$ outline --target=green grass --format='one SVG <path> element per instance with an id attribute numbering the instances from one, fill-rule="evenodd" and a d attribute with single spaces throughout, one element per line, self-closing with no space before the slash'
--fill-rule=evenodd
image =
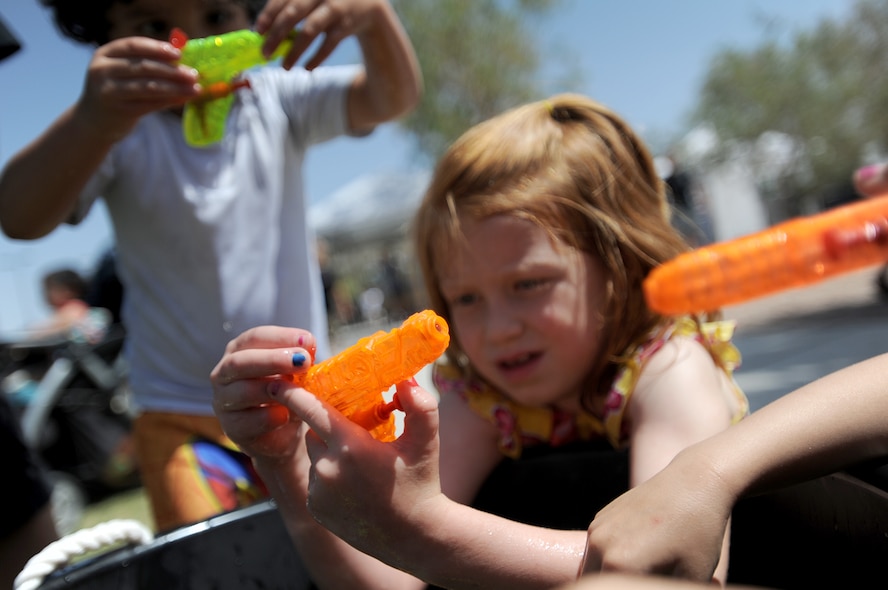
<path id="1" fill-rule="evenodd" d="M 148 501 L 143 489 L 140 487 L 118 493 L 88 506 L 81 522 L 81 528 L 88 528 L 113 519 L 127 519 L 136 520 L 153 530 L 153 524 Z"/>

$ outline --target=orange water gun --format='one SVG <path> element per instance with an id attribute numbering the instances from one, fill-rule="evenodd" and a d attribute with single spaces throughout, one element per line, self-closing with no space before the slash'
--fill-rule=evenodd
<path id="1" fill-rule="evenodd" d="M 888 261 L 888 195 L 853 203 L 811 216 L 795 218 L 762 231 L 688 252 L 652 270 L 642 285 L 649 309 L 665 315 L 676 315 L 712 311 L 724 306 L 739 303 L 789 288 L 804 286 L 841 274 Z"/>
<path id="2" fill-rule="evenodd" d="M 378 441 L 390 441 L 395 439 L 394 409 L 401 409 L 396 398 L 387 403 L 382 394 L 392 386 L 415 376 L 421 369 L 441 356 L 449 344 L 449 329 L 445 320 L 429 309 L 409 316 L 402 325 L 388 332 L 380 331 L 359 340 L 355 344 L 334 356 L 311 367 L 304 373 L 292 375 L 296 384 L 311 392 L 337 409 L 347 418 L 368 430 Z"/>

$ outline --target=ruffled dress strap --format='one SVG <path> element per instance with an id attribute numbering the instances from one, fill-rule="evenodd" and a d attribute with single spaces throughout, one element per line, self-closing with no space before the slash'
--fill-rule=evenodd
<path id="1" fill-rule="evenodd" d="M 620 448 L 628 442 L 628 424 L 624 419 L 625 411 L 635 389 L 642 370 L 647 361 L 670 340 L 677 337 L 691 338 L 702 344 L 710 353 L 718 366 L 730 379 L 732 392 L 736 403 L 732 423 L 736 423 L 748 414 L 749 404 L 746 396 L 733 377 L 733 371 L 741 364 L 741 354 L 732 341 L 735 325 L 734 321 L 719 321 L 699 323 L 688 317 L 682 317 L 677 319 L 658 334 L 636 348 L 618 371 L 606 400 L 602 419 L 606 436 L 613 446 Z"/>
<path id="2" fill-rule="evenodd" d="M 512 458 L 520 457 L 525 446 L 547 443 L 551 446 L 559 446 L 579 439 L 586 440 L 603 435 L 600 422 L 589 415 L 590 420 L 583 421 L 584 432 L 580 436 L 575 416 L 550 407 L 530 407 L 516 403 L 481 381 L 463 377 L 458 369 L 449 364 L 437 364 L 433 371 L 433 380 L 441 396 L 457 395 L 466 400 L 472 410 L 492 423 L 499 432 L 498 446 L 502 454 Z"/>
<path id="3" fill-rule="evenodd" d="M 734 323 L 725 321 L 699 324 L 690 318 L 680 318 L 636 348 L 620 368 L 606 397 L 604 408 L 601 417 L 590 413 L 571 414 L 551 407 L 530 407 L 519 404 L 477 379 L 467 379 L 453 365 L 441 364 L 434 366 L 433 380 L 441 395 L 458 395 L 467 401 L 473 411 L 492 423 L 499 431 L 499 448 L 504 455 L 515 458 L 520 457 L 525 446 L 544 444 L 555 447 L 576 441 L 606 438 L 614 448 L 624 447 L 628 440 L 628 428 L 623 418 L 642 369 L 649 358 L 673 337 L 691 337 L 705 346 L 721 369 L 731 378 L 737 403 L 734 421 L 738 421 L 748 413 L 748 402 L 745 395 L 733 380 L 733 371 L 740 363 L 740 353 L 732 343 Z"/>

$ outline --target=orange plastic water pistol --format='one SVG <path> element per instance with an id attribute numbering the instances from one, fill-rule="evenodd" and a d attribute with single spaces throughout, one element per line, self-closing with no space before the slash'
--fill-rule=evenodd
<path id="1" fill-rule="evenodd" d="M 355 344 L 334 356 L 311 367 L 306 372 L 292 376 L 295 382 L 339 410 L 344 416 L 368 430 L 377 440 L 390 441 L 395 439 L 395 426 L 393 410 L 398 408 L 397 400 L 386 403 L 382 394 L 396 383 L 409 379 L 444 353 L 450 341 L 448 325 L 445 320 L 430 310 L 414 313 L 400 325 L 389 332 L 380 331 L 359 340 Z"/>
<path id="2" fill-rule="evenodd" d="M 709 311 L 794 287 L 804 286 L 841 274 L 888 261 L 888 195 L 859 201 L 811 216 L 794 218 L 757 233 L 693 250 L 655 268 L 644 281 L 644 292 L 649 308 L 661 314 L 672 315 Z"/>

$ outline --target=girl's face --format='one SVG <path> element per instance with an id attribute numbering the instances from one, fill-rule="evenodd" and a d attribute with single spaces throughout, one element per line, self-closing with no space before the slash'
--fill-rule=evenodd
<path id="1" fill-rule="evenodd" d="M 134 0 L 130 2 L 115 2 L 106 14 L 110 23 L 109 38 L 114 39 L 133 36 L 143 36 L 168 41 L 173 27 L 181 28 L 191 39 L 221 34 L 251 27 L 251 23 L 248 10 L 244 4 L 235 0 Z"/>
<path id="2" fill-rule="evenodd" d="M 546 231 L 533 222 L 508 215 L 497 215 L 482 220 L 463 223 L 466 243 L 454 246 L 438 277 L 441 291 L 448 305 L 453 330 L 470 362 L 485 380 L 517 402 L 531 406 L 555 405 L 571 412 L 579 411 L 582 384 L 600 348 L 602 320 L 600 312 L 606 290 L 606 275 L 598 259 L 552 239 Z"/>

